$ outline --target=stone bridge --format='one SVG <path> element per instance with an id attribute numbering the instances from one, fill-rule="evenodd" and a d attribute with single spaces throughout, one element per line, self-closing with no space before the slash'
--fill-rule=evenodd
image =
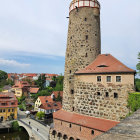
<path id="1" fill-rule="evenodd" d="M 18 122 L 19 126 L 20 126 L 26 129 L 26 131 L 27 131 L 30 138 L 30 140 L 49 140 L 49 127 L 45 127 L 45 126 L 33 120 L 29 119 L 19 119 Z M 30 126 L 29 124 L 30 121 Z"/>

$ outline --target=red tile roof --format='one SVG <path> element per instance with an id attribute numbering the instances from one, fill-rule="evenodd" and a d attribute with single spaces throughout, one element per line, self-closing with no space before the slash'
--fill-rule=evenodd
<path id="1" fill-rule="evenodd" d="M 54 119 L 56 119 L 64 121 L 75 124 L 82 126 L 83 126 L 94 129 L 99 130 L 105 132 L 107 131 L 118 124 L 119 122 L 109 120 L 97 118 L 83 115 L 78 114 L 70 112 L 65 111 L 61 109 L 61 110 L 58 111 L 53 114 Z"/>
<path id="2" fill-rule="evenodd" d="M 45 103 L 41 105 L 40 106 L 39 108 L 47 110 L 54 109 L 60 110 L 62 107 L 62 106 L 61 102 L 47 102 L 49 103 Z"/>
<path id="3" fill-rule="evenodd" d="M 57 74 L 45 74 L 45 77 L 49 77 L 47 76 L 51 77 L 56 76 L 56 77 L 60 75 Z"/>
<path id="4" fill-rule="evenodd" d="M 54 102 L 52 98 L 50 97 L 52 96 L 41 96 L 37 97 L 39 98 L 42 104 L 46 103 L 46 101 L 50 102 Z"/>
<path id="5" fill-rule="evenodd" d="M 15 95 L 13 94 L 15 93 L 8 92 L 6 93 L 0 92 L 0 105 L 1 103 L 0 107 L 4 107 L 2 108 L 9 107 L 17 107 L 18 106 L 18 102 Z M 2 105 L 2 103 L 5 103 L 5 105 Z M 11 104 L 12 102 L 13 104 L 14 105 Z"/>
<path id="6" fill-rule="evenodd" d="M 136 73 L 136 71 L 132 69 L 129 68 L 122 63 L 110 54 L 100 54 L 92 63 L 85 68 L 76 72 L 75 74 L 79 74 L 94 73 Z"/>
<path id="7" fill-rule="evenodd" d="M 53 93 L 56 99 L 60 93 L 61 98 L 62 96 L 63 98 L 63 91 L 53 91 L 52 95 Z"/>
<path id="8" fill-rule="evenodd" d="M 14 85 L 13 88 L 18 88 L 29 87 L 31 85 L 26 81 L 20 81 Z"/>
<path id="9" fill-rule="evenodd" d="M 38 93 L 39 89 L 40 88 L 30 87 L 30 93 Z"/>

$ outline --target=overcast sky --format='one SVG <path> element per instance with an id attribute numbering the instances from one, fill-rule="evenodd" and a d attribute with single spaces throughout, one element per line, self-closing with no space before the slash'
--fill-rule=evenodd
<path id="1" fill-rule="evenodd" d="M 69 0 L 62 1 L 62 0 L 51 1 L 47 0 L 0 0 L 0 69 L 9 72 L 36 72 L 59 73 L 64 73 L 64 68 L 65 54 L 67 38 L 68 23 L 68 19 L 66 18 L 69 14 L 69 5 L 71 1 Z M 101 6 L 101 31 L 102 53 L 110 53 L 125 64 L 130 67 L 134 69 L 138 61 L 137 59 L 137 55 L 140 50 L 140 0 L 100 0 Z"/>

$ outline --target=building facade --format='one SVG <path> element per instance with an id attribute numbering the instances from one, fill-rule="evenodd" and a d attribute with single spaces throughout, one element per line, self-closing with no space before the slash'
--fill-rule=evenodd
<path id="1" fill-rule="evenodd" d="M 130 112 L 127 107 L 128 93 L 134 91 L 134 81 L 135 71 L 129 68 L 122 63 L 111 55 L 109 54 L 101 54 L 100 39 L 100 3 L 96 0 L 73 0 L 70 5 L 69 26 L 68 33 L 67 46 L 65 60 L 64 90 L 63 91 L 63 105 L 61 110 L 54 113 L 54 127 L 50 131 L 50 140 L 64 139 L 65 140 L 91 140 L 115 126 L 123 118 Z"/>
<path id="2" fill-rule="evenodd" d="M 0 121 L 4 121 L 12 119 L 17 119 L 17 110 L 18 102 L 15 95 L 12 93 L 2 93 L 1 91 L 0 96 Z"/>

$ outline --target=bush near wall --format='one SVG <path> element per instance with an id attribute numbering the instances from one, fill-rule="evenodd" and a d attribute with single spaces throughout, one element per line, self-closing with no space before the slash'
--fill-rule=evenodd
<path id="1" fill-rule="evenodd" d="M 140 107 L 140 92 L 136 92 L 134 93 L 129 93 L 128 104 L 128 106 L 131 112 L 133 112 L 137 111 Z"/>

